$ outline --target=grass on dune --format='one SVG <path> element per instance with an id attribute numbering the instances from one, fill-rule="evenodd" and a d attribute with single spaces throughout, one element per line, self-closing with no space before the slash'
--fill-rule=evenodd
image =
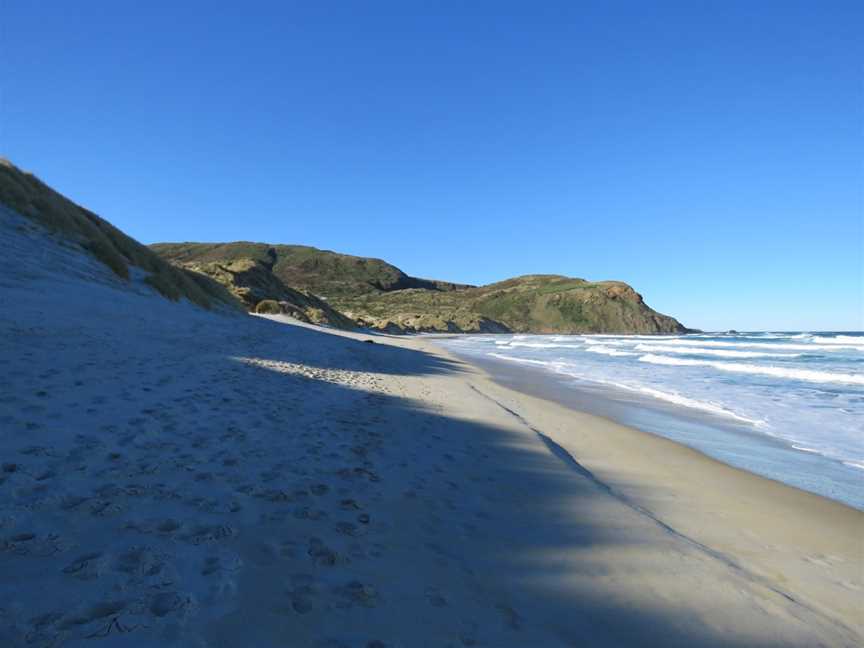
<path id="1" fill-rule="evenodd" d="M 222 286 L 206 277 L 174 266 L 97 215 L 69 200 L 46 185 L 33 175 L 20 170 L 7 160 L 0 158 L 0 202 L 24 216 L 44 225 L 49 230 L 71 238 L 120 277 L 129 280 L 129 266 L 134 265 L 150 273 L 145 281 L 167 298 L 175 301 L 185 297 L 197 305 L 209 309 L 218 304 L 240 309 L 238 302 Z"/>

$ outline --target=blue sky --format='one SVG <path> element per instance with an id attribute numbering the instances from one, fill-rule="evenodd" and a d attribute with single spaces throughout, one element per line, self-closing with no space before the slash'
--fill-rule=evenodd
<path id="1" fill-rule="evenodd" d="M 257 2 L 42 2 L 5 0 L 0 32 L 0 153 L 144 242 L 252 240 L 301 244 L 384 258 L 413 275 L 480 284 L 530 272 L 630 281 L 652 307 L 704 329 L 863 329 L 864 167 L 864 2 Z"/>

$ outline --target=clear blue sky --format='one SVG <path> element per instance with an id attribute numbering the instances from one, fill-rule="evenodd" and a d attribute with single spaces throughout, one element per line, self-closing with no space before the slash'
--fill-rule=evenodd
<path id="1" fill-rule="evenodd" d="M 252 240 L 304 244 L 387 259 L 411 274 L 480 284 L 531 272 L 629 281 L 655 307 L 695 327 L 753 329 L 863 329 L 864 2 L 550 2 L 161 2 L 0 0 L 0 153 L 144 242 Z"/>

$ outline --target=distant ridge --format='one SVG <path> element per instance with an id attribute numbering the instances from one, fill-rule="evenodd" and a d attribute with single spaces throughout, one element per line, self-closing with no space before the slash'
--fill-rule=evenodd
<path id="1" fill-rule="evenodd" d="M 330 299 L 354 296 L 372 291 L 386 292 L 405 289 L 456 290 L 472 287 L 453 283 L 412 277 L 382 259 L 355 256 L 299 245 L 274 245 L 241 241 L 230 243 L 158 243 L 150 246 L 153 251 L 168 260 L 179 264 L 235 261 L 239 259 L 251 259 L 270 267 L 274 275 L 287 285 L 299 289 L 307 290 Z"/>
<path id="2" fill-rule="evenodd" d="M 315 294 L 362 326 L 390 332 L 453 332 L 608 333 L 669 334 L 687 332 L 687 328 L 673 318 L 656 312 L 645 304 L 642 296 L 626 283 L 615 281 L 594 282 L 557 275 L 527 275 L 480 287 L 413 277 L 381 259 L 353 256 L 307 246 L 241 242 L 228 243 L 159 243 L 150 247 L 162 257 L 183 267 L 206 271 L 208 264 L 234 263 L 245 260 L 267 270 L 283 285 Z"/>

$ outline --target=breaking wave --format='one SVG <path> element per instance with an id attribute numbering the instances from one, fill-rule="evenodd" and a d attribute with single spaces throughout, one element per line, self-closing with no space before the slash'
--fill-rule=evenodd
<path id="1" fill-rule="evenodd" d="M 735 358 L 761 358 L 765 357 L 788 358 L 801 357 L 802 353 L 778 353 L 755 351 L 743 351 L 727 349 L 715 349 L 699 347 L 679 347 L 662 345 L 642 344 L 638 344 L 634 348 L 639 351 L 666 353 L 707 355 Z"/>
<path id="2" fill-rule="evenodd" d="M 846 374 L 804 369 L 797 369 L 741 363 L 675 358 L 653 354 L 644 354 L 638 361 L 661 365 L 688 366 L 700 366 L 711 367 L 721 371 L 762 375 L 809 382 L 860 385 L 864 385 L 864 375 Z"/>

